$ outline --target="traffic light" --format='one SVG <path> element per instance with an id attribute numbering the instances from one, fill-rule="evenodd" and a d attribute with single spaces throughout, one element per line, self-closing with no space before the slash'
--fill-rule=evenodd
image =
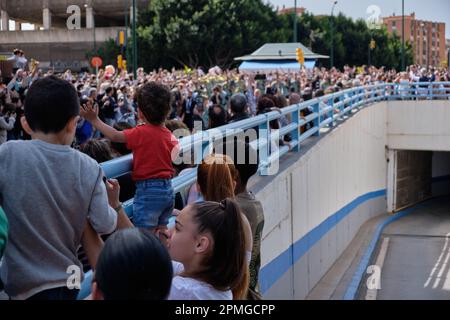
<path id="1" fill-rule="evenodd" d="M 118 69 L 120 70 L 123 69 L 123 59 L 122 55 L 118 55 L 117 60 Z"/>
<path id="2" fill-rule="evenodd" d="M 376 44 L 375 40 L 371 40 L 370 45 L 370 49 L 373 50 L 376 48 Z"/>
<path id="3" fill-rule="evenodd" d="M 127 36 L 125 31 L 118 31 L 116 42 L 117 45 L 120 46 L 124 46 L 125 48 L 127 40 Z"/>
<path id="4" fill-rule="evenodd" d="M 305 61 L 303 50 L 301 48 L 297 48 L 296 50 L 297 60 L 299 63 L 303 65 Z"/>

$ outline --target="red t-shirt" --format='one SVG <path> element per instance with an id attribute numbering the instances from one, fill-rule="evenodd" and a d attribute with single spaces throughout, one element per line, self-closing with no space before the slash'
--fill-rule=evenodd
<path id="1" fill-rule="evenodd" d="M 178 150 L 178 141 L 167 128 L 149 124 L 145 124 L 129 130 L 124 130 L 127 148 L 133 152 L 133 170 L 132 177 L 134 181 L 139 181 L 151 179 L 169 179 L 173 178 L 174 170 L 172 163 L 172 152 L 176 147 Z"/>

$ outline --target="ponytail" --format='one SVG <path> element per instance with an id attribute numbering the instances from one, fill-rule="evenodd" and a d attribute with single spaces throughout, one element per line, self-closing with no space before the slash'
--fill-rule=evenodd
<path id="1" fill-rule="evenodd" d="M 194 220 L 198 227 L 198 233 L 210 232 L 213 238 L 214 246 L 210 254 L 203 262 L 203 268 L 196 274 L 190 276 L 201 280 L 211 285 L 216 289 L 221 291 L 232 290 L 234 300 L 244 299 L 246 297 L 249 284 L 249 270 L 246 255 L 246 247 L 244 226 L 242 214 L 238 205 L 234 200 L 227 198 L 219 203 L 215 202 L 206 202 L 193 204 L 194 213 Z"/>
<path id="2" fill-rule="evenodd" d="M 198 169 L 197 181 L 200 187 L 200 191 L 206 201 L 210 201 L 219 202 L 227 198 L 234 198 L 234 182 L 237 177 L 237 172 L 233 164 L 233 161 L 228 156 L 224 155 L 215 154 L 206 157 L 200 165 Z"/>
<path id="3" fill-rule="evenodd" d="M 244 224 L 243 220 L 243 216 L 237 203 L 229 198 L 221 201 L 221 205 L 224 209 L 227 215 L 227 218 L 231 220 L 235 220 L 238 226 L 235 230 L 241 230 L 240 233 L 242 239 L 239 241 L 240 245 L 239 251 L 245 253 L 243 259 L 235 260 L 236 268 L 241 269 L 240 276 L 236 280 L 231 287 L 233 295 L 233 300 L 242 300 L 246 299 L 249 287 L 250 276 L 249 275 L 249 266 L 246 257 L 246 242 Z"/>

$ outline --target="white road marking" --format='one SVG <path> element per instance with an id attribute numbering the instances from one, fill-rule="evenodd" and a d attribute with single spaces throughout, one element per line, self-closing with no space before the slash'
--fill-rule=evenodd
<path id="1" fill-rule="evenodd" d="M 436 263 L 430 273 L 428 280 L 424 283 L 424 288 L 427 288 L 430 284 L 433 278 L 436 271 L 437 271 L 442 260 L 447 251 L 450 234 L 449 232 L 446 236 L 445 243 L 440 255 Z M 445 261 L 441 267 L 438 275 L 436 279 L 435 280 L 433 287 L 435 289 L 439 283 L 439 280 L 445 268 L 450 257 L 450 251 L 449 251 L 446 256 Z"/>
<path id="2" fill-rule="evenodd" d="M 377 258 L 376 262 L 376 266 L 377 266 L 382 270 L 387 252 L 388 247 L 389 243 L 389 238 L 384 238 L 380 249 L 380 252 Z M 376 300 L 378 291 L 377 289 L 368 289 L 366 295 L 365 300 Z"/>

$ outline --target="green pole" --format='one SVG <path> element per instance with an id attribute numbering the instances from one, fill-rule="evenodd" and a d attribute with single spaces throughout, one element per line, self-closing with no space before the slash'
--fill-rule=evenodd
<path id="1" fill-rule="evenodd" d="M 332 16 L 330 20 L 331 38 L 331 46 L 330 63 L 330 69 L 333 68 L 334 64 L 334 37 L 333 22 L 333 18 Z"/>
<path id="2" fill-rule="evenodd" d="M 125 56 L 124 58 L 127 62 L 127 70 L 128 68 L 128 48 L 129 50 L 128 41 L 128 37 L 129 33 L 128 22 L 129 6 L 129 2 L 128 1 L 124 1 L 125 3 L 125 23 L 126 37 L 126 41 L 125 45 L 126 47 L 125 52 Z"/>
<path id="3" fill-rule="evenodd" d="M 136 0 L 133 0 L 133 68 L 134 78 L 136 81 L 137 77 L 137 45 L 136 26 Z"/>
<path id="4" fill-rule="evenodd" d="M 297 0 L 295 0 L 294 7 L 294 19 L 293 36 L 293 42 L 296 43 L 298 39 L 297 30 Z"/>
<path id="5" fill-rule="evenodd" d="M 334 16 L 334 10 L 335 6 L 337 3 L 337 1 L 334 1 L 331 13 L 330 22 L 330 28 L 331 42 L 330 65 L 330 69 L 334 67 L 334 26 L 333 22 Z"/>
<path id="6" fill-rule="evenodd" d="M 405 65 L 405 28 L 405 22 L 404 5 L 404 0 L 402 0 L 402 71 L 404 71 L 406 70 Z"/>

